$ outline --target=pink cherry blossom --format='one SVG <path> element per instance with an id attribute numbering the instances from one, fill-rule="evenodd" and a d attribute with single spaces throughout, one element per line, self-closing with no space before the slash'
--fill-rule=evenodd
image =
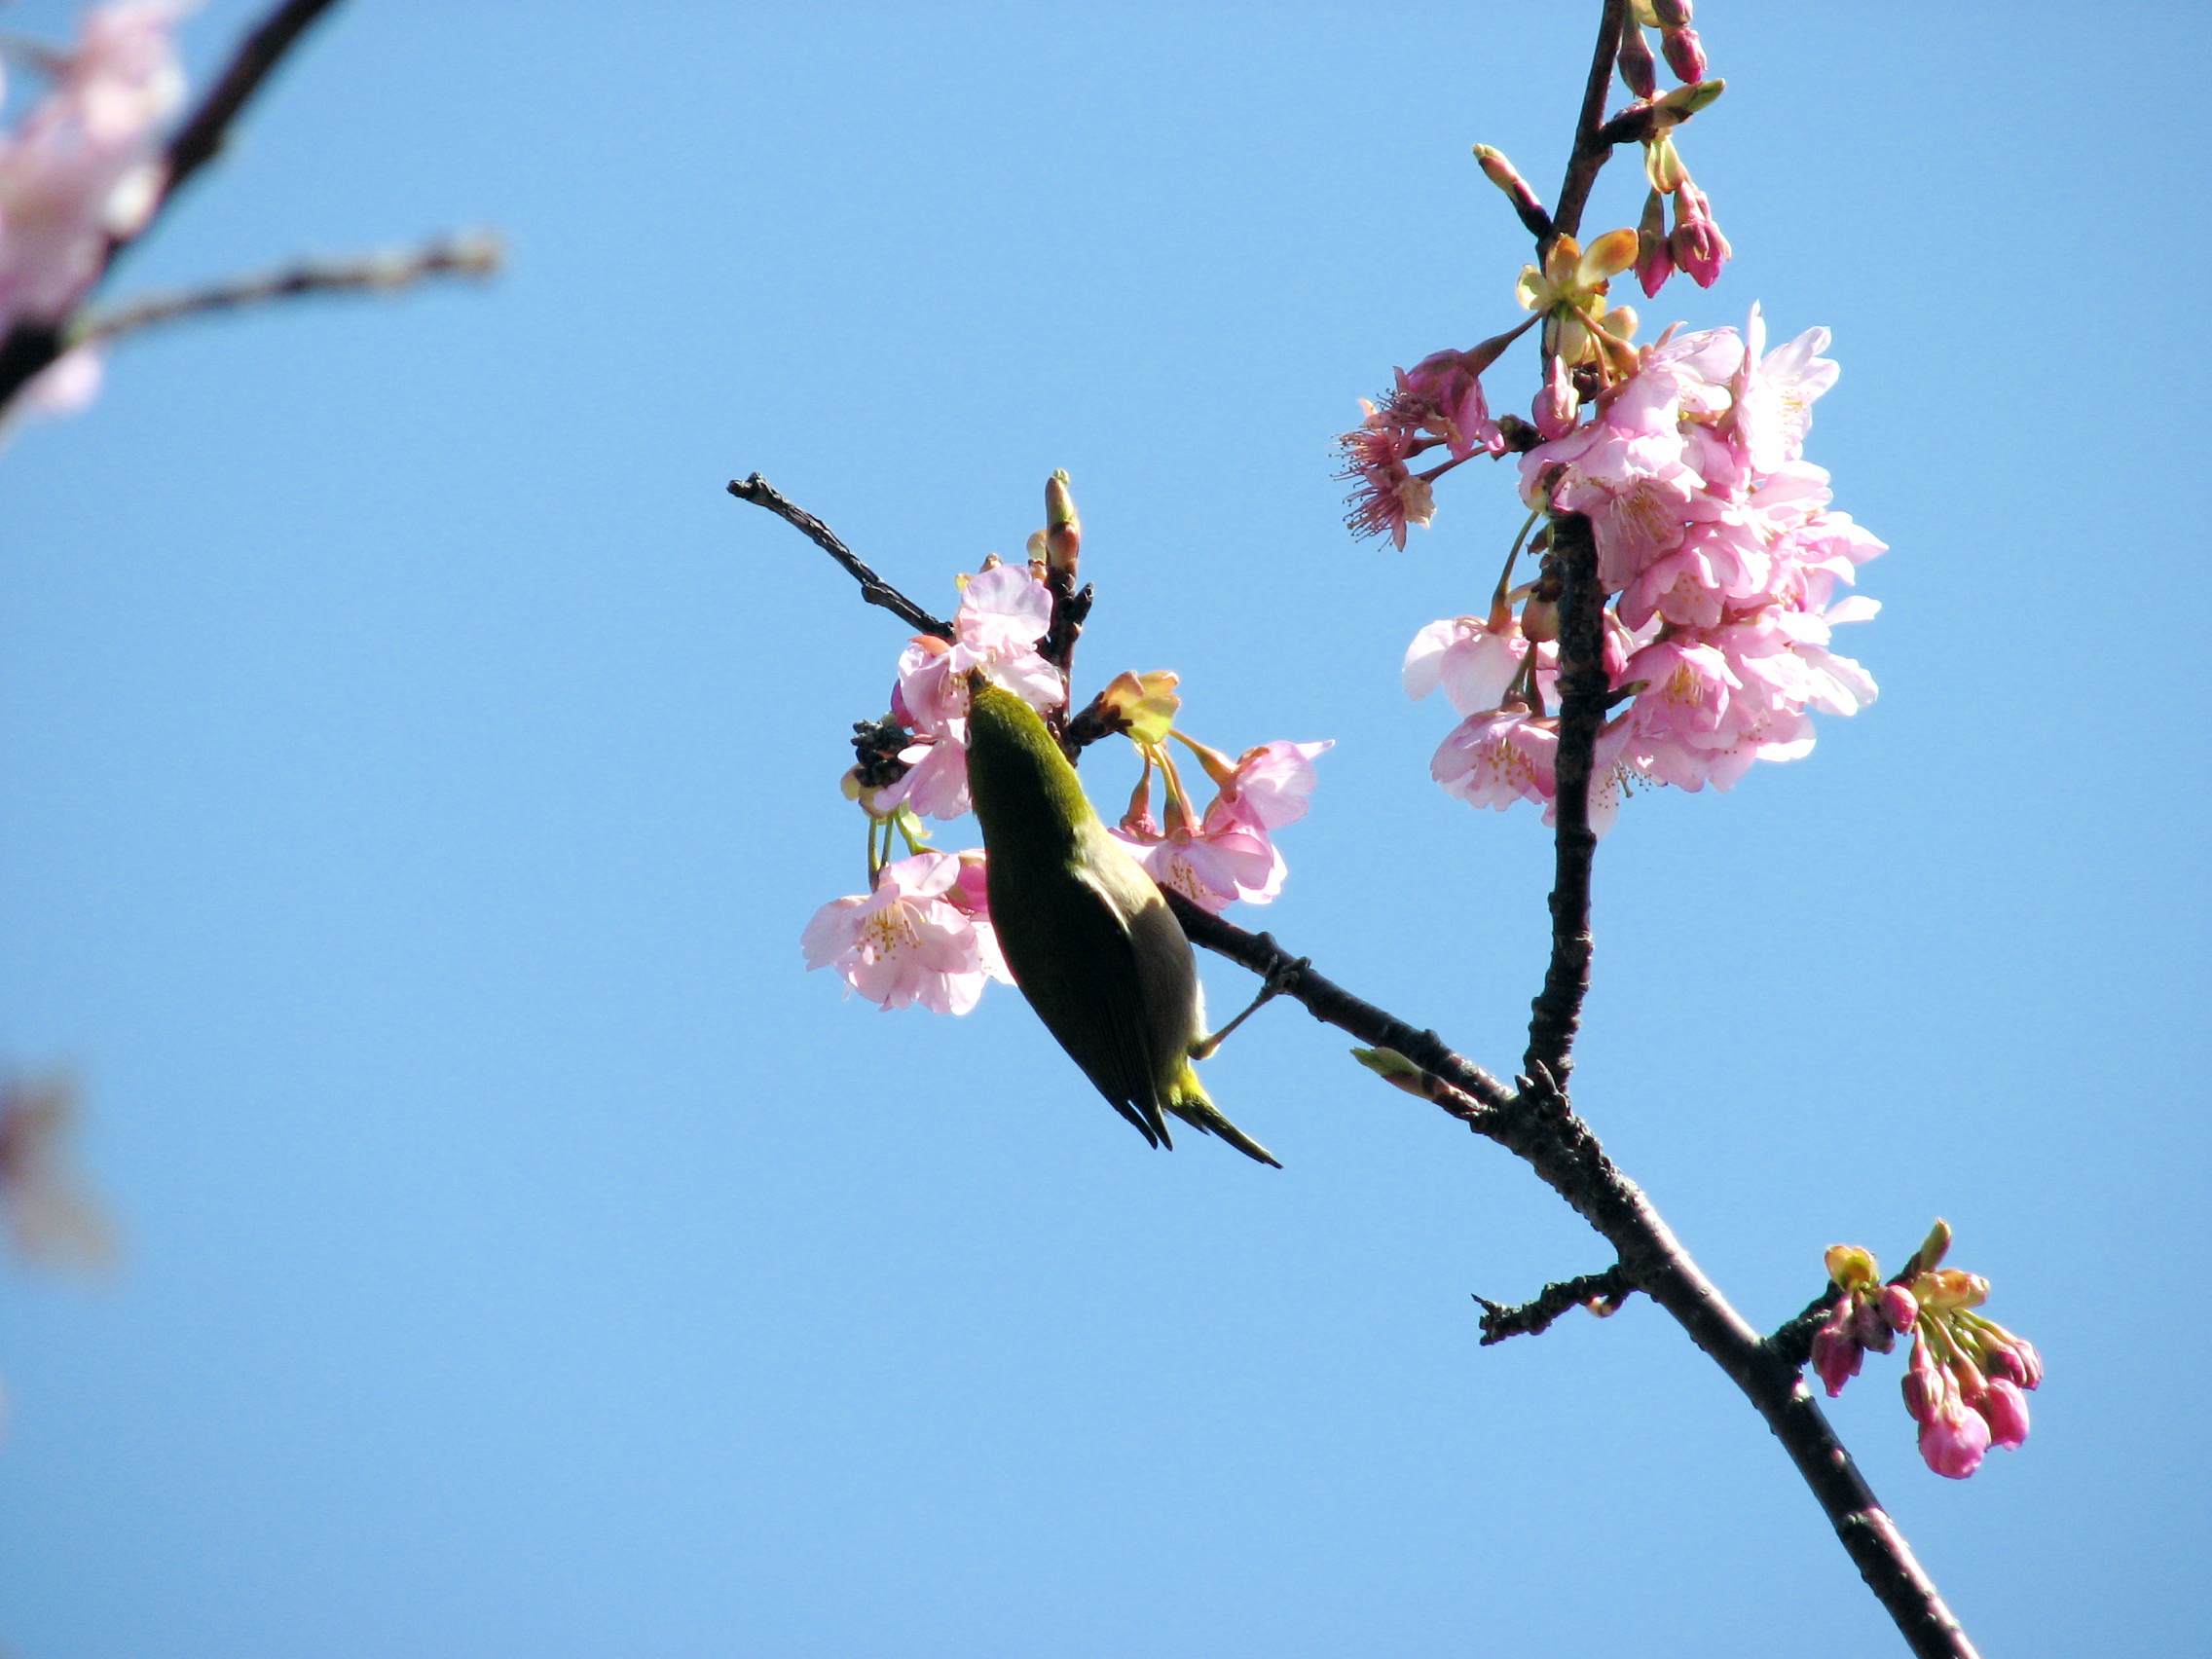
<path id="1" fill-rule="evenodd" d="M 1387 534 L 1396 547 L 1404 548 L 1408 524 L 1428 525 L 1434 514 L 1434 496 L 1429 482 L 1413 474 L 1407 463 L 1416 444 L 1414 432 L 1362 400 L 1368 417 L 1361 426 L 1338 439 L 1346 462 L 1338 476 L 1355 483 L 1347 501 L 1346 523 L 1356 538 Z"/>
<path id="2" fill-rule="evenodd" d="M 821 907 L 805 928 L 801 942 L 808 968 L 833 967 L 852 988 L 888 1010 L 917 1003 L 937 1013 L 965 1014 L 977 1006 L 987 978 L 1012 983 L 985 910 L 975 903 L 974 883 L 962 879 L 970 856 L 923 852 L 883 866 L 871 894 L 839 898 Z"/>
<path id="3" fill-rule="evenodd" d="M 162 0 L 128 0 L 92 11 L 76 50 L 57 59 L 47 95 L 0 141 L 0 333 L 21 320 L 55 324 L 65 319 L 100 273 L 110 236 L 128 236 L 141 227 L 159 193 L 158 151 L 163 126 L 183 100 L 183 77 L 170 35 L 184 7 Z"/>
<path id="4" fill-rule="evenodd" d="M 1243 821 L 1217 799 L 1195 830 L 1185 819 L 1158 836 L 1145 834 L 1141 819 L 1127 818 L 1111 831 L 1127 845 L 1160 887 L 1182 894 L 1202 908 L 1218 913 L 1233 902 L 1267 903 L 1280 893 L 1287 866 L 1266 830 Z"/>
<path id="5" fill-rule="evenodd" d="M 1745 331 L 1745 356 L 1735 384 L 1734 429 L 1753 469 L 1770 473 L 1800 457 L 1811 423 L 1810 405 L 1835 384 L 1840 369 L 1834 361 L 1819 356 L 1831 338 L 1826 327 L 1812 327 L 1773 352 L 1764 352 L 1766 327 L 1759 308 L 1754 302 Z"/>
<path id="6" fill-rule="evenodd" d="M 1401 670 L 1404 686 L 1409 697 L 1422 699 L 1441 686 L 1455 709 L 1463 716 L 1498 708 L 1529 650 L 1529 644 L 1509 614 L 1489 620 L 1468 616 L 1442 619 L 1420 628 L 1410 645 Z"/>
<path id="7" fill-rule="evenodd" d="M 1678 400 L 1672 388 L 1656 382 L 1639 385 L 1640 376 L 1603 407 L 1597 419 L 1530 451 L 1522 461 L 1523 497 L 1533 506 L 1547 498 L 1556 509 L 1588 515 L 1599 550 L 1601 582 L 1608 593 L 1623 589 L 1645 566 L 1681 543 L 1688 505 L 1703 482 L 1684 462 Z"/>
<path id="8" fill-rule="evenodd" d="M 1472 714 L 1443 739 L 1432 759 L 1431 776 L 1450 793 L 1473 805 L 1503 810 L 1520 800 L 1549 802 L 1555 794 L 1556 722 L 1534 720 L 1526 710 Z"/>
<path id="9" fill-rule="evenodd" d="M 1413 431 L 1424 431 L 1445 441 L 1452 456 L 1462 461 L 1480 452 L 1495 455 L 1503 452 L 1504 436 L 1490 415 L 1473 353 L 1445 350 L 1423 358 L 1412 371 L 1394 369 L 1396 385 L 1381 412 L 1390 424 Z"/>
<path id="10" fill-rule="evenodd" d="M 1333 739 L 1304 744 L 1278 740 L 1248 750 L 1238 758 L 1229 779 L 1222 785 L 1219 803 L 1223 811 L 1246 827 L 1266 833 L 1304 818 L 1317 779 L 1312 761 L 1333 746 Z"/>
<path id="11" fill-rule="evenodd" d="M 902 654 L 892 707 L 918 740 L 900 756 L 911 769 L 883 794 L 881 804 L 888 810 L 903 804 L 926 816 L 948 819 L 966 812 L 969 805 L 965 752 L 968 675 L 976 667 L 1042 712 L 1062 704 L 1066 691 L 1059 672 L 1034 648 L 1049 629 L 1051 611 L 1051 592 L 1024 566 L 999 565 L 969 577 L 953 621 L 955 639 L 949 643 L 933 636 L 917 636 Z"/>

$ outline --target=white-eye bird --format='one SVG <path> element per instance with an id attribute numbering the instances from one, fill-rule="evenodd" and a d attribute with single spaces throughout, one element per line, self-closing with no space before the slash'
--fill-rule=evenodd
<path id="1" fill-rule="evenodd" d="M 989 914 L 1014 980 L 1049 1030 L 1109 1102 L 1154 1145 L 1171 1146 L 1165 1113 L 1221 1138 L 1255 1160 L 1280 1168 L 1278 1161 L 1215 1109 L 1191 1061 L 1205 1033 L 1201 991 L 1190 943 L 1159 887 L 1093 811 L 1069 761 L 1036 711 L 1018 697 L 986 682 L 979 671 L 972 675 L 967 762 L 970 790 L 984 840 Z"/>

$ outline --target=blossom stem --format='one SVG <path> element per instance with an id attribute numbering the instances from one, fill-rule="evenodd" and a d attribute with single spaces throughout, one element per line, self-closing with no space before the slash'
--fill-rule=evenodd
<path id="1" fill-rule="evenodd" d="M 1493 600 L 1493 613 L 1509 603 L 1508 596 L 1512 576 L 1519 556 L 1531 531 L 1543 514 L 1543 507 L 1531 510 L 1512 541 L 1495 588 Z"/>

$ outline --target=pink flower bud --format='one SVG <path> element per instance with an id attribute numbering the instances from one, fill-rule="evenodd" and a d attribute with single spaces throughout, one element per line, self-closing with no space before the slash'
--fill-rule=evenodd
<path id="1" fill-rule="evenodd" d="M 1675 195 L 1676 222 L 1669 244 L 1676 263 L 1701 286 L 1711 288 L 1733 250 L 1710 213 L 1709 199 L 1686 177 Z"/>
<path id="2" fill-rule="evenodd" d="M 1883 1316 L 1894 1331 L 1901 1334 L 1912 1330 L 1918 1317 L 1918 1300 L 1903 1285 L 1890 1284 L 1883 1287 L 1878 1300 L 1878 1305 Z"/>
<path id="3" fill-rule="evenodd" d="M 1622 82 L 1636 98 L 1648 99 L 1656 94 L 1656 62 L 1642 30 L 1632 22 L 1624 29 L 1616 59 Z"/>
<path id="4" fill-rule="evenodd" d="M 1811 1362 L 1831 1398 L 1840 1395 L 1845 1383 L 1860 1372 L 1863 1350 L 1854 1335 L 1850 1298 L 1841 1298 L 1835 1305 L 1828 1318 L 1815 1333 L 1811 1348 Z"/>
<path id="5" fill-rule="evenodd" d="M 1917 1275 L 1914 1286 L 1915 1293 L 1923 1306 L 1941 1311 L 1978 1307 L 1987 1299 L 1989 1288 L 1988 1279 L 1960 1270 L 1938 1270 Z"/>
<path id="6" fill-rule="evenodd" d="M 1578 401 L 1568 370 L 1563 359 L 1555 355 L 1548 359 L 1545 384 L 1534 400 L 1532 414 L 1539 435 L 1547 441 L 1558 440 L 1573 429 L 1578 409 Z"/>
<path id="7" fill-rule="evenodd" d="M 2018 1387 L 2005 1378 L 1992 1378 L 1976 1409 L 1989 1427 L 1990 1444 L 2007 1450 L 2015 1449 L 2024 1443 L 2029 1431 L 2028 1407 Z"/>
<path id="8" fill-rule="evenodd" d="M 2024 1374 L 2017 1379 L 2020 1387 L 2031 1390 L 2038 1388 L 2043 1376 L 2040 1353 L 2027 1339 L 2011 1338 L 2011 1353 Z"/>
<path id="9" fill-rule="evenodd" d="M 1893 1349 L 1897 1333 L 1875 1300 L 1854 1300 L 1854 1334 L 1862 1346 L 1878 1353 L 1888 1353 Z"/>
<path id="10" fill-rule="evenodd" d="M 1063 572 L 1072 583 L 1078 567 L 1081 543 L 1081 525 L 1069 486 L 1068 474 L 1063 470 L 1055 470 L 1048 481 L 1046 489 L 1047 528 L 1044 534 L 1044 548 L 1049 569 Z"/>
<path id="11" fill-rule="evenodd" d="M 1919 1436 L 1919 1451 L 1932 1471 L 1950 1479 L 1967 1479 L 1977 1469 L 1990 1443 L 1991 1429 L 1982 1417 L 1952 1400 L 1935 1418 L 1922 1424 Z"/>
<path id="12" fill-rule="evenodd" d="M 986 856 L 979 850 L 966 850 L 957 855 L 960 866 L 957 880 L 944 896 L 955 908 L 971 915 L 988 916 Z"/>
<path id="13" fill-rule="evenodd" d="M 1949 1378 L 1936 1363 L 1925 1340 L 1916 1340 L 1900 1385 L 1908 1415 L 1925 1424 L 1936 1417 L 1951 1394 L 1953 1386 Z"/>
<path id="14" fill-rule="evenodd" d="M 1693 27 L 1663 30 L 1661 49 L 1669 67 L 1680 82 L 1686 85 L 1696 84 L 1705 80 L 1709 65 L 1701 41 Z"/>

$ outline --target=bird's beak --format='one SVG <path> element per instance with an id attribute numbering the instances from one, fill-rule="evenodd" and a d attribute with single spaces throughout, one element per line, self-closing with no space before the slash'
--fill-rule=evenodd
<path id="1" fill-rule="evenodd" d="M 988 678 L 983 669 L 977 667 L 970 670 L 966 677 L 966 684 L 972 696 L 977 693 L 987 686 L 989 682 Z"/>

